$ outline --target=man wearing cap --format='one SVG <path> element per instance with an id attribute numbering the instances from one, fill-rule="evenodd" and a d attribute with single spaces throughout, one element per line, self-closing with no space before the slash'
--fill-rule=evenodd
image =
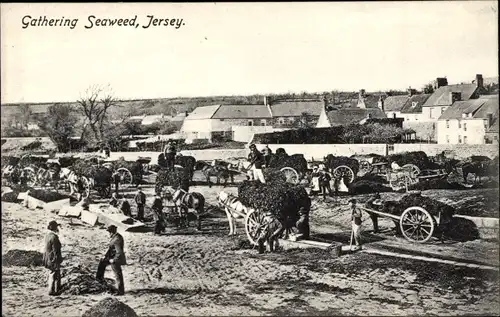
<path id="1" fill-rule="evenodd" d="M 356 246 L 355 246 L 354 250 L 358 250 L 361 249 L 361 231 L 362 217 L 362 213 L 358 206 L 357 207 L 357 203 L 356 199 L 352 199 L 349 201 L 352 214 L 351 218 L 352 222 L 352 235 L 354 238 Z"/>
<path id="2" fill-rule="evenodd" d="M 253 176 L 255 180 L 259 180 L 262 183 L 266 183 L 264 177 L 262 170 L 262 167 L 265 162 L 264 163 L 264 158 L 261 152 L 258 151 L 256 145 L 251 143 L 250 147 L 250 151 L 251 151 L 248 157 L 248 160 L 253 171 Z"/>
<path id="3" fill-rule="evenodd" d="M 138 187 L 138 191 L 135 196 L 134 199 L 135 203 L 136 201 L 137 209 L 137 220 L 142 221 L 144 221 L 144 206 L 146 202 L 146 196 L 142 191 L 141 187 Z"/>
<path id="4" fill-rule="evenodd" d="M 61 290 L 61 279 L 60 266 L 63 260 L 61 252 L 62 246 L 60 242 L 59 238 L 57 234 L 59 230 L 58 231 L 59 224 L 54 220 L 49 222 L 48 227 L 48 231 L 45 238 L 45 250 L 43 256 L 43 263 L 45 268 L 49 269 L 48 280 L 48 292 L 50 296 L 60 295 L 59 294 Z"/>
<path id="5" fill-rule="evenodd" d="M 117 227 L 111 224 L 107 229 L 111 237 L 108 249 L 103 259 L 99 263 L 97 272 L 96 279 L 100 281 L 104 281 L 104 274 L 107 266 L 110 265 L 114 273 L 118 291 L 117 295 L 124 295 L 124 283 L 122 270 L 121 266 L 126 264 L 126 257 L 124 251 L 124 240 L 122 236 L 117 232 Z"/>

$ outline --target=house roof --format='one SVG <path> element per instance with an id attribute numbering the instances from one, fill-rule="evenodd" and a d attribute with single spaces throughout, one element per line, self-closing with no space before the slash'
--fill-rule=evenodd
<path id="1" fill-rule="evenodd" d="M 448 107 L 439 118 L 439 120 L 459 119 L 463 118 L 463 114 L 467 114 L 471 113 L 474 115 L 479 108 L 485 103 L 485 99 L 474 99 L 466 101 L 459 101 L 455 102 L 452 106 Z"/>
<path id="2" fill-rule="evenodd" d="M 369 108 L 365 109 L 359 108 L 346 108 L 344 109 L 332 110 L 327 113 L 328 120 L 331 126 L 345 125 L 358 123 L 367 118 L 370 113 L 372 118 L 386 118 L 385 113 L 379 108 Z"/>
<path id="3" fill-rule="evenodd" d="M 280 100 L 274 102 L 270 105 L 273 117 L 285 117 L 290 116 L 297 117 L 301 116 L 305 112 L 309 114 L 309 115 L 318 116 L 320 115 L 322 110 L 324 107 L 324 101 L 316 100 Z"/>
<path id="4" fill-rule="evenodd" d="M 184 121 L 186 117 L 187 117 L 185 112 L 180 112 L 182 113 L 179 113 L 170 120 L 173 122 L 180 121 Z"/>
<path id="5" fill-rule="evenodd" d="M 366 95 L 363 97 L 363 101 L 364 103 L 366 108 L 378 108 L 378 100 L 379 102 L 381 95 L 383 98 L 384 94 L 368 94 L 370 95 Z"/>
<path id="6" fill-rule="evenodd" d="M 492 126 L 489 127 L 486 132 L 491 133 L 499 133 L 499 121 L 498 116 L 494 121 L 492 125 Z"/>
<path id="7" fill-rule="evenodd" d="M 221 105 L 211 105 L 213 106 L 208 106 L 198 107 L 191 112 L 185 119 L 186 120 L 190 120 L 209 119 L 213 117 L 213 116 L 217 111 Z"/>
<path id="8" fill-rule="evenodd" d="M 261 118 L 272 118 L 271 113 L 266 105 L 221 105 L 211 118 L 214 119 L 228 119 Z"/>
<path id="9" fill-rule="evenodd" d="M 477 89 L 476 84 L 459 84 L 457 85 L 453 85 L 443 86 L 434 91 L 434 92 L 427 100 L 423 106 L 425 107 L 430 106 L 451 105 L 452 103 L 450 92 L 461 92 L 461 100 L 464 101 L 469 100 L 474 93 Z"/>
<path id="10" fill-rule="evenodd" d="M 401 110 L 401 113 L 421 113 L 422 111 L 422 107 L 431 95 L 432 94 L 418 94 L 410 97 L 408 99 Z"/>
<path id="11" fill-rule="evenodd" d="M 410 97 L 407 95 L 398 95 L 396 96 L 389 96 L 384 99 L 384 111 L 401 111 L 401 110 L 407 101 Z"/>
<path id="12" fill-rule="evenodd" d="M 494 118 L 498 117 L 499 107 L 499 99 L 497 94 L 495 98 L 482 98 L 478 100 L 484 100 L 484 102 L 482 106 L 474 113 L 473 114 L 473 118 L 480 119 L 486 119 L 488 118 L 488 114 L 492 114 Z"/>

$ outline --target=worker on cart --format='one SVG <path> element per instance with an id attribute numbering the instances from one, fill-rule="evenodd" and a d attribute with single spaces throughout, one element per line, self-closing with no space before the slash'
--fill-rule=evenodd
<path id="1" fill-rule="evenodd" d="M 262 183 L 266 183 L 262 170 L 262 166 L 264 165 L 264 158 L 262 154 L 257 148 L 255 144 L 251 144 L 249 148 L 250 148 L 250 153 L 248 157 L 248 161 L 250 162 L 250 166 L 248 167 L 252 168 L 253 172 L 253 176 L 254 180 L 258 180 Z"/>

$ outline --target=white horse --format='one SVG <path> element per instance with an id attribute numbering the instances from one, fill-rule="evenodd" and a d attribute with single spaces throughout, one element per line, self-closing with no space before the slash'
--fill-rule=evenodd
<path id="1" fill-rule="evenodd" d="M 217 195 L 217 200 L 220 206 L 224 208 L 228 219 L 230 230 L 229 235 L 236 235 L 236 227 L 235 220 L 240 219 L 247 215 L 250 211 L 254 210 L 243 205 L 239 199 L 235 196 L 231 194 L 222 191 Z"/>

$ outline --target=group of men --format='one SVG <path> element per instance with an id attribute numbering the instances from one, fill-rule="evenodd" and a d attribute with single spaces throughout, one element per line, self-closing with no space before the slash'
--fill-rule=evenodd
<path id="1" fill-rule="evenodd" d="M 45 237 L 45 248 L 43 256 L 43 266 L 48 269 L 48 294 L 51 296 L 56 296 L 61 294 L 62 287 L 61 276 L 61 264 L 63 263 L 62 250 L 62 245 L 58 235 L 60 225 L 54 220 L 49 222 L 48 227 L 48 231 Z M 109 246 L 103 258 L 99 261 L 96 275 L 96 279 L 104 283 L 104 274 L 107 266 L 111 266 L 115 277 L 116 285 L 116 295 L 124 295 L 125 289 L 122 269 L 122 265 L 126 265 L 126 258 L 124 250 L 124 239 L 117 231 L 117 227 L 111 224 L 107 229 L 110 236 Z"/>
<path id="2" fill-rule="evenodd" d="M 143 191 L 141 187 L 138 187 L 137 193 L 135 194 L 134 199 L 137 209 L 136 217 L 135 218 L 139 221 L 144 222 L 144 210 L 146 202 L 146 196 Z M 125 216 L 132 217 L 131 206 L 127 199 L 123 198 L 124 199 L 119 199 L 117 194 L 118 193 L 114 192 L 109 203 L 113 207 L 120 209 Z"/>

